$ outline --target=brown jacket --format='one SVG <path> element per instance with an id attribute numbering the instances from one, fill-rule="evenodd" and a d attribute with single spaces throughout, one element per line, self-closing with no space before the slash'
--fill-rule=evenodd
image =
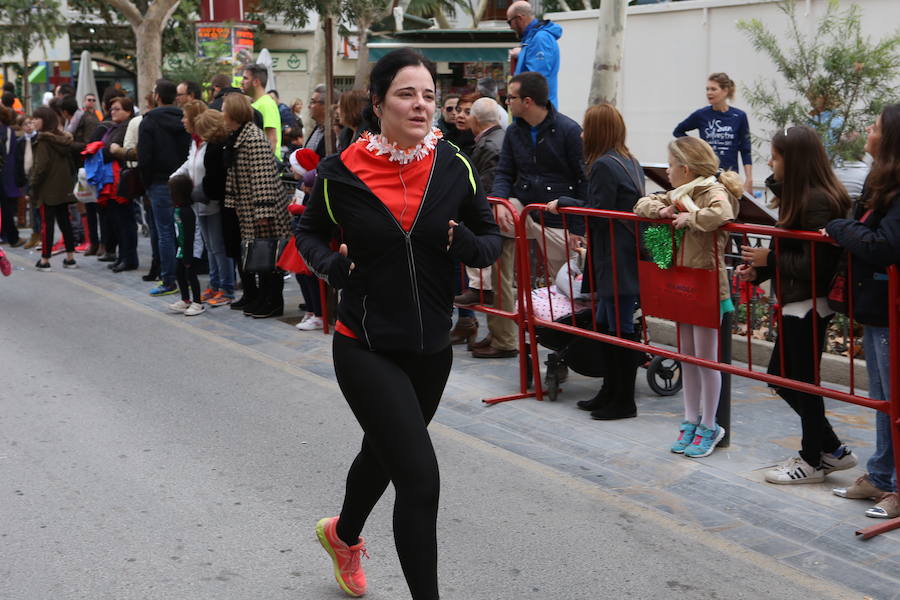
<path id="1" fill-rule="evenodd" d="M 234 161 L 226 175 L 224 206 L 234 208 L 238 217 L 242 239 L 273 238 L 285 238 L 290 236 L 290 216 L 287 209 L 290 198 L 286 188 L 277 175 L 271 147 L 265 134 L 252 122 L 244 125 L 233 146 Z"/>
<path id="2" fill-rule="evenodd" d="M 54 206 L 74 202 L 72 194 L 76 179 L 73 170 L 71 147 L 74 138 L 68 133 L 40 132 L 36 138 L 33 148 L 33 165 L 29 175 L 31 189 L 30 196 L 39 204 Z"/>
<path id="3" fill-rule="evenodd" d="M 735 219 L 739 210 L 738 201 L 732 197 L 723 185 L 717 182 L 707 186 L 699 186 L 694 189 L 691 198 L 700 209 L 691 213 L 687 225 L 687 229 L 677 254 L 677 265 L 692 268 L 713 269 L 717 254 L 710 240 L 714 235 L 718 243 L 719 300 L 730 298 L 730 290 L 725 269 L 724 256 L 729 234 L 723 231 L 716 231 L 723 225 Z M 634 207 L 634 212 L 639 216 L 650 218 L 660 218 L 659 211 L 672 204 L 670 193 L 665 194 L 652 194 L 639 200 Z"/>

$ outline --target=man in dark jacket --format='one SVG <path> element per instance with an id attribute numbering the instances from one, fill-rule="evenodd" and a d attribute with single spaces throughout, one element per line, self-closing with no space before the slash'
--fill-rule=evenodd
<path id="1" fill-rule="evenodd" d="M 546 79 L 538 73 L 526 72 L 512 78 L 508 87 L 507 102 L 514 121 L 507 129 L 495 177 L 491 195 L 509 200 L 519 211 L 523 205 L 534 203 L 545 204 L 564 195 L 579 198 L 585 197 L 586 183 L 583 168 L 583 154 L 580 125 L 558 112 L 548 100 L 548 89 Z M 562 219 L 559 215 L 545 214 L 545 235 L 535 219 L 528 219 L 525 225 L 528 237 L 539 240 L 545 255 L 549 265 L 551 280 L 567 261 L 569 255 L 562 227 Z M 504 232 L 513 232 L 513 219 L 504 211 L 499 211 L 499 223 Z"/>
<path id="2" fill-rule="evenodd" d="M 176 246 L 174 220 L 174 208 L 168 186 L 169 176 L 183 164 L 187 157 L 191 140 L 182 123 L 183 111 L 173 105 L 176 97 L 176 85 L 170 81 L 161 79 L 156 82 L 153 95 L 158 106 L 144 115 L 139 127 L 139 139 L 137 148 L 138 168 L 147 193 L 150 198 L 158 240 L 162 284 L 152 289 L 149 294 L 156 296 L 172 294 L 177 291 L 175 272 L 176 266 Z"/>

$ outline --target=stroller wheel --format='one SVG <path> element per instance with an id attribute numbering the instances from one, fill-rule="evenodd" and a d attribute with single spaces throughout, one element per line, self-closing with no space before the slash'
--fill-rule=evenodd
<path id="1" fill-rule="evenodd" d="M 670 396 L 676 394 L 681 390 L 682 384 L 681 374 L 682 374 L 680 362 L 673 359 L 667 358 L 660 356 L 656 356 L 651 361 L 647 369 L 647 383 L 656 394 L 663 396 Z"/>

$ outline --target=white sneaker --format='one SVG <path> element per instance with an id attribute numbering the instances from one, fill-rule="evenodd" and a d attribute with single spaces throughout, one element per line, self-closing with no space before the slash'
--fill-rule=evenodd
<path id="1" fill-rule="evenodd" d="M 321 318 L 314 316 L 310 316 L 307 320 L 306 318 L 296 325 L 296 329 L 303 331 L 310 331 L 324 328 L 323 327 L 323 322 Z"/>
<path id="2" fill-rule="evenodd" d="M 186 302 L 184 300 L 180 300 L 167 306 L 173 312 L 180 313 L 184 313 L 190 307 L 190 303 Z"/>
<path id="3" fill-rule="evenodd" d="M 195 316 L 201 314 L 207 310 L 205 304 L 193 302 L 188 306 L 184 312 L 185 316 Z"/>
<path id="4" fill-rule="evenodd" d="M 830 453 L 822 453 L 820 463 L 826 475 L 836 471 L 846 470 L 855 467 L 858 463 L 856 455 L 850 450 L 846 446 L 842 446 L 843 453 L 840 458 L 836 458 Z"/>
<path id="5" fill-rule="evenodd" d="M 821 467 L 812 467 L 803 459 L 799 456 L 795 456 L 784 463 L 769 470 L 764 473 L 765 480 L 770 483 L 779 484 L 820 483 L 825 480 L 825 470 Z"/>

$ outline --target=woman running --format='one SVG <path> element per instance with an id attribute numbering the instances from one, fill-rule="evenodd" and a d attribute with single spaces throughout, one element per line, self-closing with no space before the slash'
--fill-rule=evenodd
<path id="1" fill-rule="evenodd" d="M 349 470 L 341 515 L 320 520 L 316 527 L 318 538 L 333 560 L 334 573 L 340 587 L 352 597 L 366 593 L 366 579 L 359 562 L 364 542 L 360 535 L 367 517 L 390 482 L 396 490 L 393 525 L 397 551 L 413 600 L 438 600 L 436 523 L 439 492 L 438 463 L 426 428 L 437 408 L 453 361 L 449 337 L 455 264 L 460 261 L 473 267 L 487 267 L 497 259 L 500 249 L 499 232 L 475 172 L 468 160 L 431 128 L 435 107 L 435 66 L 411 49 L 398 49 L 379 60 L 371 72 L 370 95 L 381 132 L 367 133 L 341 153 L 321 160 L 314 192 L 298 225 L 298 249 L 310 269 L 341 291 L 332 357 L 339 386 L 364 432 L 362 447 Z M 339 252 L 328 245 L 340 230 Z"/>

